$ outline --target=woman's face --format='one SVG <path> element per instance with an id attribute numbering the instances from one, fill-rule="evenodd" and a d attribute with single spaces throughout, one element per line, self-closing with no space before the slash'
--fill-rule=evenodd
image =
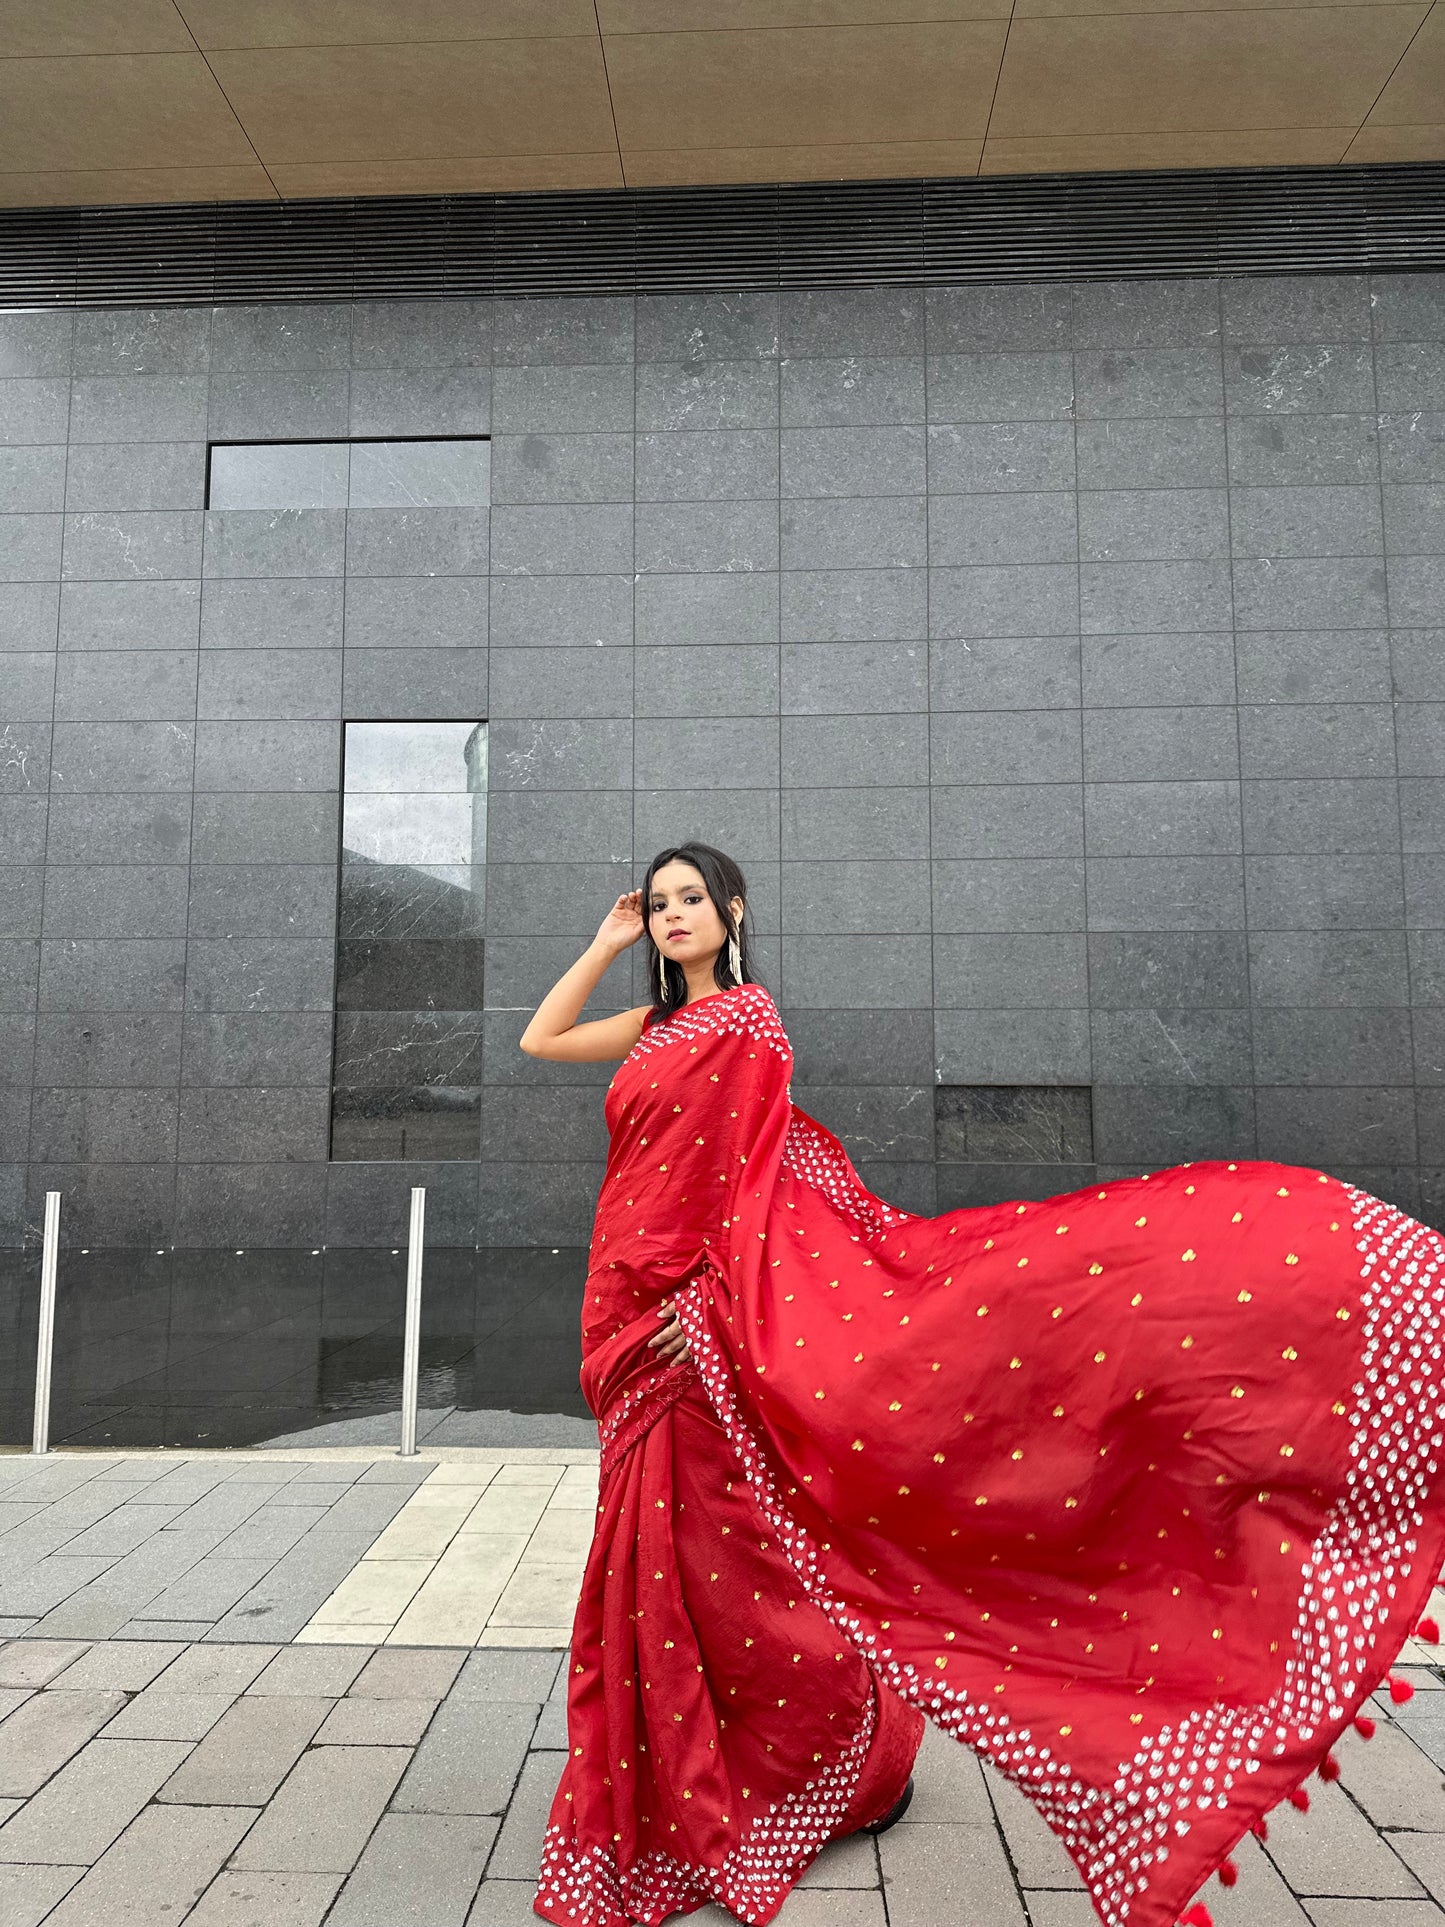
<path id="1" fill-rule="evenodd" d="M 686 862 L 673 861 L 660 868 L 654 876 L 647 912 L 649 931 L 662 954 L 683 964 L 703 962 L 715 957 L 729 934 L 718 911 L 710 898 L 699 870 Z M 734 911 L 741 905 L 734 899 Z"/>

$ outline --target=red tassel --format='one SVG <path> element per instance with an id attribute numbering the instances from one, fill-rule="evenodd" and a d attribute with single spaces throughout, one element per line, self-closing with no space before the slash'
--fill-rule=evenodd
<path id="1" fill-rule="evenodd" d="M 1389 1681 L 1390 1698 L 1394 1704 L 1405 1704 L 1414 1697 L 1415 1688 L 1408 1680 L 1395 1676 L 1390 1676 Z"/>
<path id="2" fill-rule="evenodd" d="M 1337 1781 L 1340 1777 L 1341 1770 L 1340 1765 L 1333 1753 L 1328 1753 L 1322 1762 L 1319 1769 L 1319 1774 L 1322 1781 L 1329 1782 Z"/>
<path id="3" fill-rule="evenodd" d="M 1252 1829 L 1253 1835 L 1263 1842 L 1268 1840 L 1268 1828 L 1267 1821 L 1262 1817 L 1254 1823 Z"/>
<path id="4" fill-rule="evenodd" d="M 1180 1927 L 1214 1927 L 1213 1916 L 1204 1904 L 1195 1904 L 1180 1919 Z"/>
<path id="5" fill-rule="evenodd" d="M 1433 1618 L 1428 1616 L 1421 1619 L 1415 1630 L 1415 1637 L 1433 1645 L 1440 1643 L 1440 1629 L 1437 1621 Z"/>
<path id="6" fill-rule="evenodd" d="M 1310 1798 L 1304 1788 L 1300 1787 L 1291 1791 L 1288 1796 L 1290 1804 L 1302 1812 L 1308 1812 L 1310 1808 Z"/>
<path id="7" fill-rule="evenodd" d="M 1361 1714 L 1354 1719 L 1353 1723 L 1354 1729 L 1363 1739 L 1367 1741 L 1373 1738 L 1377 1729 L 1376 1721 L 1369 1716 Z"/>
<path id="8" fill-rule="evenodd" d="M 1219 1878 L 1224 1887 L 1233 1887 L 1238 1881 L 1238 1869 L 1236 1864 L 1231 1858 L 1226 1858 L 1221 1864 L 1218 1870 Z"/>

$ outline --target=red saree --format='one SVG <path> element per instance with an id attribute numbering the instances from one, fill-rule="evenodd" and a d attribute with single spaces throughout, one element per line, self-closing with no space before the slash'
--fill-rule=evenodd
<path id="1" fill-rule="evenodd" d="M 649 1926 L 716 1898 L 743 1922 L 767 1923 L 823 1843 L 884 1813 L 904 1783 L 925 1714 L 1019 1784 L 1067 1847 L 1106 1927 L 1168 1927 L 1247 1829 L 1318 1766 L 1408 1637 L 1441 1565 L 1445 1502 L 1437 1475 L 1445 1406 L 1438 1325 L 1445 1240 L 1396 1209 L 1320 1172 L 1263 1162 L 1194 1164 L 1038 1202 L 909 1217 L 866 1191 L 837 1140 L 790 1103 L 788 1042 L 767 992 L 743 985 L 650 1026 L 614 1078 L 606 1102 L 612 1149 L 598 1207 L 584 1317 L 584 1386 L 602 1427 L 602 1499 L 572 1642 L 568 1761 L 547 1830 L 535 1911 L 578 1927 Z M 665 1366 L 645 1346 L 663 1297 L 675 1296 L 695 1363 Z"/>

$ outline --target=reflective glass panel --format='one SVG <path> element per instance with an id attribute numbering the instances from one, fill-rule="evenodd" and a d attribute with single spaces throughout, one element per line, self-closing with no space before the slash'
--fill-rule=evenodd
<path id="1" fill-rule="evenodd" d="M 490 441 L 482 436 L 431 440 L 298 441 L 211 445 L 208 508 L 261 510 L 290 508 L 487 507 L 490 494 Z"/>
<path id="2" fill-rule="evenodd" d="M 485 727 L 469 722 L 437 722 L 354 722 L 346 724 L 346 792 L 461 792 L 485 789 Z M 476 743 L 467 748 L 475 732 Z"/>
<path id="3" fill-rule="evenodd" d="M 472 798 L 466 796 L 431 793 L 356 794 L 346 796 L 343 820 L 343 848 L 346 856 L 363 856 L 380 863 L 432 866 L 471 865 L 474 859 Z"/>
<path id="4" fill-rule="evenodd" d="M 428 938 L 481 934 L 485 871 L 468 866 L 416 866 L 372 864 L 363 859 L 343 860 L 338 934 L 341 939 L 376 938 Z"/>
<path id="5" fill-rule="evenodd" d="M 485 509 L 491 498 L 491 443 L 483 436 L 457 436 L 441 441 L 216 441 L 210 450 L 210 490 L 205 504 L 210 509 Z"/>
<path id="6" fill-rule="evenodd" d="M 480 1090 L 485 948 L 484 935 L 486 726 L 478 722 L 356 722 L 345 725 L 341 886 L 339 904 L 331 1150 L 332 1159 L 475 1158 L 479 1155 Z"/>
<path id="7" fill-rule="evenodd" d="M 346 508 L 348 500 L 349 445 L 345 443 L 277 444 L 233 446 L 217 445 L 211 449 L 209 508 L 216 509 Z"/>
<path id="8" fill-rule="evenodd" d="M 486 507 L 489 503 L 489 442 L 482 440 L 358 442 L 351 449 L 349 506 L 355 508 L 433 506 Z"/>

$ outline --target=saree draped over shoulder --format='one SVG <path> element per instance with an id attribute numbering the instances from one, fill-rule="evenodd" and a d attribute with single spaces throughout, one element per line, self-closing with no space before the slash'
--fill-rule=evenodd
<path id="1" fill-rule="evenodd" d="M 824 1842 L 881 1816 L 902 1790 L 926 1717 L 989 1760 L 1030 1798 L 1074 1860 L 1105 1927 L 1169 1927 L 1243 1834 L 1319 1766 L 1410 1635 L 1442 1564 L 1445 1239 L 1398 1210 L 1322 1172 L 1266 1162 L 1197 1163 L 1051 1198 L 915 1218 L 867 1192 L 838 1140 L 791 1103 L 789 1043 L 767 991 L 749 984 L 705 999 L 646 1029 L 608 1090 L 611 1150 L 594 1226 L 584 1319 L 584 1387 L 602 1431 L 602 1495 L 569 1658 L 569 1754 L 546 1835 L 535 1910 L 553 1923 L 626 1927 L 718 1900 L 742 1922 L 767 1923 Z M 693 1361 L 668 1365 L 646 1348 L 661 1299 L 675 1299 Z"/>

